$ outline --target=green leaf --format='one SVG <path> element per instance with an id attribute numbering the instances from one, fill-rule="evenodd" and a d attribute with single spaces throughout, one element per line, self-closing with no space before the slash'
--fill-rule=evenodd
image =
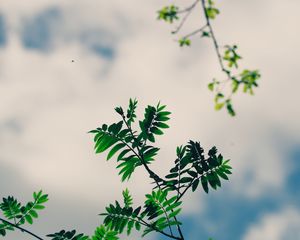
<path id="1" fill-rule="evenodd" d="M 210 91 L 214 91 L 214 82 L 208 84 L 208 88 Z"/>
<path id="2" fill-rule="evenodd" d="M 81 233 L 76 235 L 76 230 L 69 231 L 61 230 L 62 231 L 55 233 L 46 235 L 48 236 L 46 237 L 51 237 L 52 239 L 53 240 L 89 240 L 89 237 Z M 105 239 L 101 238 L 93 237 L 92 240 L 100 240 Z"/>
<path id="3" fill-rule="evenodd" d="M 124 203 L 126 208 L 130 208 L 128 207 L 132 206 L 133 202 L 132 196 L 130 194 L 128 189 L 127 188 L 122 192 Z"/>
<path id="4" fill-rule="evenodd" d="M 125 146 L 127 146 L 123 143 L 118 143 L 120 144 L 117 144 L 112 148 L 108 154 L 107 159 L 108 160 L 118 151 L 124 147 Z"/>
<path id="5" fill-rule="evenodd" d="M 176 208 L 181 205 L 182 202 L 176 202 L 172 204 L 167 207 L 166 210 L 167 212 Z"/>
<path id="6" fill-rule="evenodd" d="M 28 223 L 31 224 L 33 223 L 32 217 L 29 215 L 25 215 L 25 218 Z"/>
<path id="7" fill-rule="evenodd" d="M 191 40 L 187 38 L 183 37 L 185 38 L 182 38 L 178 40 L 180 47 L 186 46 L 190 46 L 191 44 Z"/>
<path id="8" fill-rule="evenodd" d="M 188 183 L 194 180 L 192 179 L 194 178 L 188 177 L 183 177 L 180 179 L 180 183 Z"/>
<path id="9" fill-rule="evenodd" d="M 193 182 L 192 187 L 192 188 L 193 193 L 197 188 L 199 183 L 199 179 L 197 179 Z"/>
<path id="10" fill-rule="evenodd" d="M 117 166 L 117 168 L 121 168 L 119 175 L 122 175 L 122 181 L 126 181 L 125 180 L 130 178 L 136 167 L 138 166 L 139 160 L 136 156 L 133 155 L 128 157 L 127 156 L 126 160 L 125 160 Z"/>
<path id="11" fill-rule="evenodd" d="M 30 210 L 29 213 L 33 218 L 38 218 L 38 215 L 36 211 L 32 210 Z"/>
<path id="12" fill-rule="evenodd" d="M 216 173 L 222 178 L 226 180 L 229 180 L 228 176 L 227 176 L 220 168 L 216 170 Z"/>
<path id="13" fill-rule="evenodd" d="M 21 212 L 21 203 L 18 202 L 14 197 L 10 196 L 6 197 L 8 198 L 3 198 L 3 202 L 0 204 L 0 208 L 2 211 L 4 216 L 8 219 L 15 219 Z"/>
<path id="14" fill-rule="evenodd" d="M 230 68 L 234 66 L 235 68 L 239 68 L 238 67 L 237 61 L 241 59 L 241 57 L 237 52 L 237 46 L 235 45 L 231 46 L 227 45 L 224 47 L 226 48 L 223 59 L 228 62 L 228 65 Z"/>
<path id="15" fill-rule="evenodd" d="M 96 149 L 96 153 L 100 153 L 103 152 L 109 148 L 113 145 L 118 141 L 118 139 L 110 136 L 106 136 L 108 137 L 103 141 L 103 144 L 99 145 L 100 146 Z"/>
<path id="16" fill-rule="evenodd" d="M 215 110 L 220 110 L 224 107 L 225 103 L 216 103 L 215 106 Z"/>
<path id="17" fill-rule="evenodd" d="M 170 127 L 166 124 L 162 122 L 157 122 L 156 126 L 160 128 L 168 128 Z"/>
<path id="18" fill-rule="evenodd" d="M 176 173 L 172 173 L 167 175 L 164 177 L 171 179 L 169 178 L 174 178 L 178 176 L 180 174 Z"/>
<path id="19" fill-rule="evenodd" d="M 210 37 L 210 32 L 206 31 L 202 31 L 202 33 L 201 37 Z"/>
<path id="20" fill-rule="evenodd" d="M 178 216 L 178 214 L 181 210 L 181 208 L 178 209 L 173 212 L 169 214 L 169 218 L 172 218 L 176 216 L 177 214 Z"/>
<path id="21" fill-rule="evenodd" d="M 177 16 L 178 11 L 178 7 L 171 5 L 172 6 L 167 6 L 158 11 L 158 18 L 159 20 L 163 20 L 170 23 L 173 23 L 173 21 L 178 19 L 178 14 Z"/>
<path id="22" fill-rule="evenodd" d="M 141 227 L 140 223 L 136 221 L 135 224 L 136 231 L 137 229 L 138 231 L 142 228 Z"/>
<path id="23" fill-rule="evenodd" d="M 180 208 L 181 202 L 176 202 L 177 196 L 173 196 L 172 198 L 168 199 L 167 195 L 168 191 L 164 190 L 166 191 L 157 190 L 159 191 L 154 191 L 153 190 L 151 194 L 146 194 L 146 199 L 144 209 L 142 216 L 147 216 L 148 220 L 152 220 L 160 230 L 162 230 L 166 227 L 170 226 L 171 224 L 172 223 L 168 220 L 173 217 L 174 217 L 180 212 Z M 146 229 L 143 235 L 148 233 L 152 230 L 146 228 Z"/>
<path id="24" fill-rule="evenodd" d="M 228 112 L 231 116 L 235 116 L 236 114 L 231 103 L 231 101 L 229 98 L 226 102 L 226 107 Z"/>
<path id="25" fill-rule="evenodd" d="M 118 161 L 122 160 L 127 153 L 131 151 L 130 149 L 126 149 L 122 151 L 119 155 L 117 159 L 117 161 Z"/>
<path id="26" fill-rule="evenodd" d="M 219 9 L 215 8 L 214 6 L 214 2 L 211 0 L 208 1 L 208 6 L 205 7 L 206 14 L 208 18 L 213 19 L 215 19 L 216 15 L 218 15 L 220 13 Z"/>
<path id="27" fill-rule="evenodd" d="M 130 98 L 129 102 L 129 106 L 128 108 L 126 118 L 127 116 L 127 124 L 130 126 L 133 121 L 134 123 L 136 116 L 135 112 L 136 110 L 138 101 L 135 98 L 134 100 Z"/>
<path id="28" fill-rule="evenodd" d="M 205 192 L 208 193 L 209 192 L 207 179 L 205 177 L 201 177 L 201 180 L 202 186 Z"/>
<path id="29" fill-rule="evenodd" d="M 163 135 L 163 133 L 160 129 L 156 127 L 152 127 L 151 130 L 151 132 L 157 135 Z"/>

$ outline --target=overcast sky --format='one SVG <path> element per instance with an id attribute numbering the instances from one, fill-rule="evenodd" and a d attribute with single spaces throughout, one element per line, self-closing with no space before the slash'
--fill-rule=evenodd
<path id="1" fill-rule="evenodd" d="M 185 237 L 192 240 L 206 239 L 210 236 L 217 240 L 291 240 L 300 239 L 300 161 L 300 113 L 299 80 L 300 4 L 299 0 L 233 0 L 215 1 L 222 13 L 213 23 L 217 37 L 221 44 L 238 44 L 243 60 L 240 68 L 259 69 L 263 75 L 253 97 L 239 94 L 233 99 L 237 114 L 236 118 L 229 117 L 227 113 L 213 111 L 213 95 L 206 88 L 213 77 L 222 77 L 211 41 L 195 38 L 191 48 L 179 48 L 170 32 L 172 28 L 167 24 L 156 20 L 156 11 L 163 6 L 174 2 L 165 0 L 131 1 L 115 0 L 0 0 L 0 197 L 12 195 L 24 202 L 31 200 L 32 192 L 42 189 L 49 194 L 50 201 L 34 225 L 27 228 L 42 236 L 63 229 L 75 229 L 90 235 L 103 220 L 98 216 L 110 202 L 122 199 L 121 191 L 128 186 L 136 203 L 141 203 L 145 194 L 152 190 L 144 170 L 140 169 L 134 174 L 130 182 L 121 183 L 114 160 L 106 163 L 104 155 L 95 155 L 93 151 L 93 138 L 86 132 L 103 124 L 119 120 L 113 108 L 120 105 L 126 107 L 130 96 L 139 99 L 139 113 L 142 118 L 144 106 L 162 101 L 172 113 L 171 126 L 156 144 L 162 149 L 152 168 L 164 176 L 175 160 L 175 148 L 191 139 L 200 141 L 206 150 L 215 144 L 226 158 L 230 158 L 235 171 L 229 182 L 224 183 L 222 188 L 207 195 L 200 190 L 185 197 L 182 218 Z M 201 9 L 197 9 L 200 15 L 195 14 L 188 22 L 182 33 L 186 33 L 202 25 Z M 8 235 L 7 240 L 32 239 L 17 231 Z M 178 6 L 186 6 L 193 1 L 178 1 Z M 139 234 L 121 239 L 141 239 Z M 162 239 L 149 236 L 151 240 Z"/>

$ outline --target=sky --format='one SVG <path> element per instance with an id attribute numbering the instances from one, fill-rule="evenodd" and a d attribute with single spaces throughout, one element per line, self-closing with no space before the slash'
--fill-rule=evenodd
<path id="1" fill-rule="evenodd" d="M 190 48 L 180 48 L 171 34 L 172 26 L 156 20 L 156 10 L 173 3 L 183 7 L 193 1 L 180 1 L 158 0 L 146 1 L 132 0 L 128 1 L 116 0 L 105 1 L 85 0 L 0 0 L 0 197 L 14 196 L 23 202 L 31 200 L 33 192 L 41 189 L 49 195 L 49 202 L 37 221 L 29 229 L 41 236 L 63 229 L 76 229 L 90 235 L 102 220 L 99 215 L 109 203 L 122 199 L 122 190 L 128 187 L 136 204 L 141 204 L 146 193 L 151 191 L 150 181 L 143 169 L 138 169 L 129 182 L 120 183 L 115 161 L 105 161 L 105 155 L 95 155 L 93 149 L 93 137 L 86 132 L 103 124 L 119 121 L 113 107 L 126 106 L 130 97 L 139 99 L 138 115 L 142 117 L 144 107 L 161 101 L 172 112 L 169 129 L 156 141 L 161 150 L 151 168 L 164 176 L 173 165 L 176 146 L 187 143 L 190 139 L 200 141 L 205 150 L 215 145 L 226 158 L 231 159 L 233 174 L 228 182 L 224 182 L 222 188 L 207 194 L 200 190 L 185 196 L 182 215 L 178 219 L 183 222 L 183 229 L 186 239 L 195 240 L 212 237 L 216 240 L 291 240 L 300 239 L 300 128 L 299 93 L 300 83 L 298 78 L 300 47 L 299 13 L 300 2 L 296 0 L 254 0 L 250 1 L 230 0 L 215 0 L 222 13 L 212 22 L 218 39 L 221 44 L 238 44 L 242 57 L 241 68 L 259 69 L 262 75 L 254 96 L 239 94 L 232 99 L 238 116 L 232 118 L 225 112 L 216 112 L 213 108 L 213 96 L 206 87 L 213 77 L 222 77 L 211 41 L 195 37 Z M 199 8 L 200 15 L 194 13 L 181 34 L 187 33 L 203 24 L 203 17 Z M 5 240 L 33 239 L 19 232 L 9 233 Z M 122 239 L 142 239 L 138 233 L 131 236 L 122 236 Z M 158 235 L 149 235 L 148 240 L 163 239 Z"/>

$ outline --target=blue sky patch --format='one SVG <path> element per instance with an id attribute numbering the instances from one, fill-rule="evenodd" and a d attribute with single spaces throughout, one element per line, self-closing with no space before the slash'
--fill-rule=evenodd
<path id="1" fill-rule="evenodd" d="M 79 37 L 79 41 L 92 52 L 95 54 L 99 55 L 99 56 L 108 60 L 113 60 L 116 54 L 115 51 L 115 37 L 113 37 L 111 33 L 107 31 L 98 29 L 90 29 L 82 32 Z"/>
<path id="2" fill-rule="evenodd" d="M 5 45 L 7 40 L 6 31 L 6 27 L 5 20 L 4 16 L 0 14 L 0 47 L 4 46 Z"/>
<path id="3" fill-rule="evenodd" d="M 95 53 L 98 55 L 99 55 L 109 60 L 112 60 L 115 56 L 115 52 L 114 48 L 107 46 L 101 46 L 100 44 L 98 45 L 94 45 L 90 46 L 90 49 Z"/>
<path id="4" fill-rule="evenodd" d="M 31 49 L 35 49 L 43 51 L 47 51 L 52 47 L 53 41 L 55 34 L 56 29 L 58 28 L 61 21 L 61 13 L 59 8 L 52 7 L 46 10 L 32 18 L 26 20 L 23 27 L 22 36 L 21 36 L 24 47 Z"/>
<path id="5" fill-rule="evenodd" d="M 300 180 L 300 143 L 299 145 L 295 145 L 290 154 L 287 158 L 291 159 L 292 165 L 291 173 L 289 175 L 287 181 L 286 194 L 285 192 L 284 196 L 289 199 L 285 199 L 291 204 L 294 204 L 299 206 L 300 198 L 299 184 Z"/>
<path id="6" fill-rule="evenodd" d="M 47 51 L 51 49 L 55 40 L 55 38 L 62 39 L 66 41 L 79 41 L 84 47 L 88 49 L 94 54 L 98 55 L 102 58 L 109 60 L 114 59 L 115 55 L 115 48 L 114 39 L 109 31 L 105 31 L 101 29 L 82 29 L 79 33 L 71 34 L 71 38 L 58 35 L 63 34 L 57 30 L 63 24 L 63 14 L 59 8 L 53 7 L 44 11 L 33 17 L 28 19 L 24 22 L 23 29 L 21 36 L 22 42 L 25 48 L 30 49 L 42 51 Z"/>

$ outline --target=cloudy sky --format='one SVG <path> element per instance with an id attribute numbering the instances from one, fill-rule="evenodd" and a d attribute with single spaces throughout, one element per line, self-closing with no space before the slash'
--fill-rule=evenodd
<path id="1" fill-rule="evenodd" d="M 171 128 L 157 141 L 162 150 L 152 168 L 163 175 L 167 173 L 175 158 L 175 148 L 191 139 L 200 141 L 206 150 L 215 144 L 225 157 L 231 159 L 234 173 L 230 181 L 223 184 L 223 188 L 207 195 L 201 191 L 186 196 L 184 200 L 184 211 L 180 218 L 186 238 L 193 240 L 213 237 L 217 240 L 289 240 L 300 239 L 300 154 L 299 65 L 300 47 L 299 12 L 300 4 L 299 0 L 250 0 L 215 0 L 222 13 L 213 23 L 217 37 L 222 44 L 238 44 L 243 60 L 241 67 L 261 70 L 262 79 L 254 97 L 238 94 L 234 99 L 237 115 L 234 119 L 223 112 L 214 112 L 212 97 L 207 88 L 207 83 L 214 77 L 222 76 L 210 41 L 194 38 L 192 47 L 183 49 L 179 48 L 170 32 L 170 26 L 156 20 L 156 11 L 163 6 L 174 2 L 166 0 L 131 1 L 115 0 L 0 0 L 0 197 L 13 195 L 23 202 L 31 199 L 32 192 L 40 189 L 49 194 L 50 201 L 34 225 L 27 228 L 42 236 L 61 229 L 75 229 L 90 235 L 101 222 L 99 215 L 107 204 L 121 198 L 121 191 L 127 187 L 131 190 L 136 204 L 141 203 L 145 194 L 152 189 L 143 169 L 137 170 L 130 182 L 120 183 L 114 161 L 106 162 L 105 155 L 94 155 L 92 137 L 86 132 L 104 123 L 110 123 L 119 119 L 112 108 L 119 105 L 126 106 L 130 96 L 139 99 L 139 115 L 147 104 L 156 104 L 159 100 L 166 105 L 172 113 Z M 192 16 L 182 33 L 186 33 L 202 24 L 201 8 L 198 15 Z M 8 235 L 7 240 L 32 239 L 17 232 Z M 177 0 L 177 4 L 182 7 L 191 2 Z M 138 234 L 121 239 L 140 239 Z M 148 236 L 150 240 L 162 239 L 157 236 Z"/>

